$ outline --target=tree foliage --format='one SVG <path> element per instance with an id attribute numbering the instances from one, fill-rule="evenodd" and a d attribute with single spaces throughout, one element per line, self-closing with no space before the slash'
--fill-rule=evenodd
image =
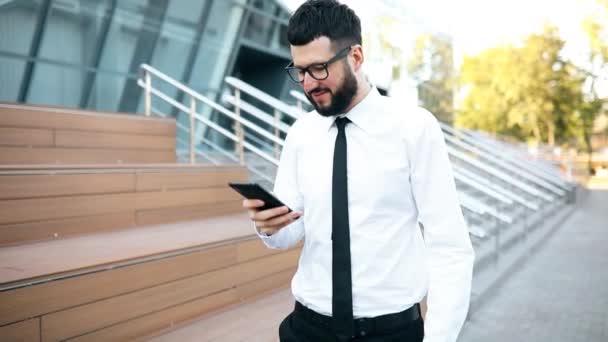
<path id="1" fill-rule="evenodd" d="M 588 167 L 590 172 L 593 172 L 591 161 L 593 151 L 592 144 L 593 127 L 596 118 L 600 114 L 608 100 L 600 97 L 597 91 L 597 86 L 600 76 L 608 71 L 608 0 L 597 0 L 598 5 L 598 10 L 583 22 L 583 27 L 587 35 L 590 49 L 588 63 L 590 67 L 585 73 L 585 83 L 588 89 L 581 110 L 581 123 L 582 139 L 588 155 Z"/>
<path id="2" fill-rule="evenodd" d="M 440 120 L 449 123 L 453 123 L 454 111 L 453 104 L 455 71 L 454 71 L 452 43 L 449 38 L 437 35 L 425 34 L 416 39 L 413 55 L 408 64 L 408 72 L 418 84 L 418 94 L 423 106 L 434 114 Z"/>
<path id="3" fill-rule="evenodd" d="M 591 156 L 593 128 L 596 117 L 608 108 L 608 99 L 602 98 L 598 92 L 598 83 L 605 82 L 608 71 L 608 0 L 595 0 L 598 8 L 582 23 L 588 39 L 588 61 L 577 65 L 563 56 L 565 41 L 560 37 L 557 27 L 547 25 L 542 32 L 530 35 L 520 43 L 495 47 L 483 51 L 477 55 L 465 57 L 456 77 L 453 69 L 451 41 L 438 36 L 424 35 L 417 40 L 413 56 L 408 66 L 409 73 L 418 82 L 420 99 L 425 107 L 435 113 L 441 120 L 450 122 L 453 115 L 453 93 L 457 89 L 455 125 L 514 137 L 520 140 L 557 145 L 576 146 L 586 150 Z"/>
<path id="4" fill-rule="evenodd" d="M 576 137 L 579 133 L 573 124 L 581 114 L 583 75 L 576 66 L 562 57 L 561 52 L 565 43 L 560 37 L 557 28 L 548 25 L 541 34 L 531 34 L 520 46 L 509 45 L 489 49 L 476 56 L 465 58 L 460 71 L 459 83 L 465 95 L 459 106 L 456 125 L 485 130 L 494 133 L 511 135 L 523 140 L 532 140 L 553 145 L 557 142 L 565 142 Z"/>

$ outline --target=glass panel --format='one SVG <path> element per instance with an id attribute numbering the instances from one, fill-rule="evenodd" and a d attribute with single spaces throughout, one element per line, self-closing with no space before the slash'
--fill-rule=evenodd
<path id="1" fill-rule="evenodd" d="M 78 107 L 82 88 L 82 83 L 84 76 L 84 72 L 82 69 L 40 62 L 35 65 L 35 76 L 30 87 L 29 97 L 26 102 L 30 103 L 72 107 Z"/>
<path id="2" fill-rule="evenodd" d="M 156 44 L 153 57 L 151 61 L 151 65 L 173 78 L 181 82 L 185 82 L 184 73 L 187 67 L 188 58 L 194 45 L 196 44 L 197 29 L 205 1 L 178 2 L 174 1 L 169 3 L 167 18 L 164 22 L 160 36 Z M 172 98 L 176 98 L 178 92 L 176 88 L 163 82 L 158 82 L 153 86 L 159 89 Z M 167 114 L 172 114 L 172 107 L 167 104 L 163 104 L 157 109 Z M 189 107 L 189 102 L 183 101 L 184 104 Z"/>
<path id="3" fill-rule="evenodd" d="M 100 33 L 102 19 L 106 13 L 108 4 L 104 1 L 82 0 L 78 2 L 64 2 L 55 0 L 51 2 L 51 7 L 41 44 L 39 56 L 46 59 L 71 63 L 83 66 L 89 64 L 95 51 L 95 47 Z"/>
<path id="4" fill-rule="evenodd" d="M 0 101 L 16 102 L 18 95 L 25 64 L 24 60 L 13 58 L 7 58 L 0 55 L 0 85 Z"/>
<path id="5" fill-rule="evenodd" d="M 189 86 L 198 92 L 213 99 L 218 96 L 222 86 L 224 77 L 233 51 L 237 48 L 235 43 L 237 36 L 240 23 L 244 12 L 242 7 L 237 4 L 245 5 L 245 0 L 235 0 L 234 2 L 222 1 L 214 1 L 211 10 L 206 28 L 202 38 L 194 65 L 192 71 L 191 81 Z M 207 117 L 211 115 L 211 107 L 204 106 L 200 110 L 203 116 Z M 196 137 L 203 137 L 204 128 L 202 125 L 197 128 Z"/>
<path id="6" fill-rule="evenodd" d="M 206 28 L 201 42 L 192 74 L 190 86 L 200 92 L 207 95 L 214 96 L 219 93 L 223 78 L 232 52 L 236 49 L 235 44 L 239 26 L 243 13 L 243 8 L 227 1 L 214 1 Z"/>
<path id="7" fill-rule="evenodd" d="M 136 49 L 138 42 L 138 38 L 142 32 L 147 32 L 155 29 L 154 27 L 144 28 L 144 17 L 148 2 L 145 0 L 126 0 L 117 2 L 117 7 L 109 29 L 104 48 L 102 52 L 99 68 L 101 72 L 110 71 L 125 75 L 122 77 L 107 75 L 96 77 L 94 85 L 97 98 L 95 102 L 89 100 L 89 105 L 96 104 L 99 109 L 100 105 L 104 110 L 113 111 L 119 111 L 120 104 L 125 88 L 126 81 L 134 54 L 138 53 Z M 133 78 L 137 75 L 129 75 Z M 146 52 L 141 50 L 139 53 Z"/>
<path id="8" fill-rule="evenodd" d="M 119 102 L 126 78 L 126 74 L 122 75 L 109 73 L 98 72 L 95 79 L 87 107 L 88 109 L 110 112 L 114 112 L 118 111 Z"/>
<path id="9" fill-rule="evenodd" d="M 1 1 L 0 9 L 0 50 L 13 53 L 17 53 L 23 55 L 28 55 L 41 6 L 41 0 L 36 1 Z M 2 77 L 0 81 L 3 85 Z"/>
<path id="10" fill-rule="evenodd" d="M 167 11 L 167 17 L 166 21 L 173 24 L 181 26 L 188 26 L 193 29 L 194 29 L 199 21 L 201 12 L 205 3 L 212 0 L 191 0 L 189 1 L 170 1 Z"/>
<path id="11" fill-rule="evenodd" d="M 116 12 L 109 30 L 106 44 L 101 59 L 100 68 L 103 69 L 123 72 L 128 73 L 137 42 L 138 36 L 142 29 L 144 12 L 148 1 L 142 0 L 138 1 L 132 0 L 127 1 L 118 1 Z"/>
<path id="12" fill-rule="evenodd" d="M 102 19 L 107 10 L 107 2 L 84 0 L 77 2 L 52 1 L 49 14 L 41 43 L 39 57 L 43 59 L 60 62 L 66 66 L 39 63 L 35 65 L 34 72 L 27 101 L 33 103 L 78 107 L 80 103 L 80 95 L 84 86 L 84 69 L 92 60 L 95 53 L 95 48 L 98 38 Z"/>
<path id="13" fill-rule="evenodd" d="M 275 11 L 276 5 L 270 1 L 262 0 L 254 0 L 251 4 L 252 6 L 266 15 L 259 14 L 256 12 L 251 11 L 248 17 L 245 31 L 244 32 L 244 37 L 265 46 L 269 45 L 273 30 L 276 24 L 272 17 Z"/>
<path id="14" fill-rule="evenodd" d="M 19 91 L 25 68 L 26 62 L 25 58 L 29 55 L 35 28 L 40 13 L 41 1 L 1 1 L 0 10 L 0 86 L 0 100 L 4 101 L 17 102 Z"/>

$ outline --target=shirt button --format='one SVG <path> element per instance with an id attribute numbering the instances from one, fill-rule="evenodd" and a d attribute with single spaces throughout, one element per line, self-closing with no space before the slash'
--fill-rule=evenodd
<path id="1" fill-rule="evenodd" d="M 364 337 L 365 335 L 366 337 L 366 331 L 362 330 L 360 333 L 360 336 Z"/>

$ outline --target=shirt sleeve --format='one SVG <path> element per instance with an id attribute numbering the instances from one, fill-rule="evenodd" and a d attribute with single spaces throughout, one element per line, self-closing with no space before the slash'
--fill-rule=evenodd
<path id="1" fill-rule="evenodd" d="M 436 119 L 427 111 L 423 110 L 423 128 L 410 148 L 409 152 L 412 158 L 411 177 L 412 187 L 420 221 L 424 227 L 424 235 L 429 267 L 429 288 L 427 296 L 428 309 L 425 320 L 425 342 L 455 342 L 468 312 L 474 259 L 474 253 L 459 203 L 451 166 L 448 156 L 443 134 Z"/>
<path id="2" fill-rule="evenodd" d="M 297 178 L 297 147 L 296 136 L 297 122 L 291 129 L 287 136 L 282 150 L 278 169 L 274 187 L 274 192 L 275 196 L 293 210 L 303 212 L 303 201 L 298 187 Z M 271 236 L 267 236 L 263 234 L 254 226 L 256 233 L 262 240 L 267 247 L 275 249 L 287 249 L 297 244 L 304 236 L 304 215 L 291 224 L 283 228 Z"/>

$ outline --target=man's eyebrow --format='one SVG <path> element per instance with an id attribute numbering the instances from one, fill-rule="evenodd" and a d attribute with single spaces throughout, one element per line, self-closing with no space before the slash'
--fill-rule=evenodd
<path id="1" fill-rule="evenodd" d="M 321 65 L 326 63 L 326 61 L 322 61 L 324 62 L 317 62 L 311 63 L 304 67 L 302 66 L 296 65 L 296 64 L 292 62 L 294 67 L 301 69 L 305 69 L 315 65 Z"/>

